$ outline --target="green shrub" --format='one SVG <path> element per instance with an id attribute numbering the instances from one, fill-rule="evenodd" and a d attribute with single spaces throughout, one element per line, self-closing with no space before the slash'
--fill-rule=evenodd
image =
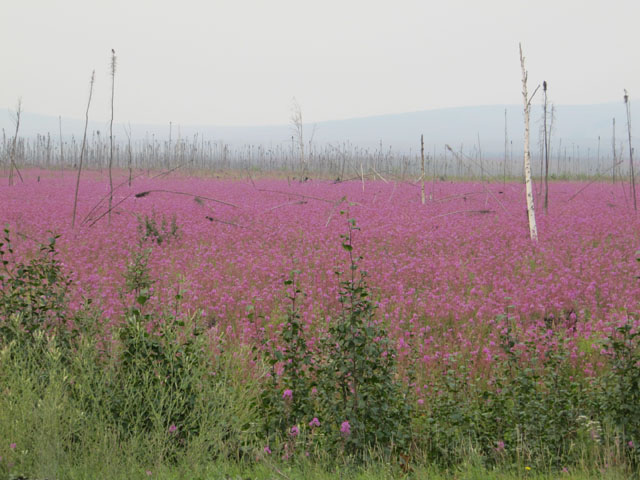
<path id="1" fill-rule="evenodd" d="M 366 272 L 359 270 L 358 263 L 362 258 L 353 255 L 353 236 L 358 229 L 354 219 L 349 219 L 347 234 L 342 236 L 342 247 L 349 255 L 349 271 L 340 283 L 339 299 L 342 308 L 341 313 L 331 324 L 327 336 L 322 343 L 324 351 L 323 356 L 325 360 L 320 367 L 319 388 L 325 413 L 334 438 L 339 438 L 347 454 L 361 455 L 376 446 L 387 454 L 406 449 L 409 440 L 410 404 L 405 397 L 404 390 L 396 374 L 396 351 L 383 325 L 375 316 L 376 308 L 372 302 L 366 281 Z"/>
<path id="2" fill-rule="evenodd" d="M 634 464 L 638 464 L 640 460 L 640 330 L 635 325 L 635 319 L 631 316 L 626 323 L 616 328 L 614 332 L 604 342 L 605 355 L 609 358 L 610 369 L 604 376 L 602 380 L 602 411 L 605 418 L 615 426 L 620 435 L 624 450 L 630 453 Z"/>
<path id="3" fill-rule="evenodd" d="M 279 335 L 280 341 L 277 347 L 267 346 L 265 361 L 269 368 L 269 374 L 265 381 L 261 399 L 262 408 L 267 413 L 264 426 L 266 434 L 277 433 L 286 438 L 291 432 L 291 428 L 306 424 L 317 416 L 312 391 L 316 385 L 316 367 L 312 353 L 307 346 L 297 302 L 301 293 L 296 280 L 297 271 L 291 271 L 289 279 L 284 282 L 285 287 L 291 291 L 289 296 L 290 306 L 287 311 L 287 318 Z"/>
<path id="4" fill-rule="evenodd" d="M 430 394 L 424 413 L 416 418 L 414 425 L 417 435 L 427 440 L 418 443 L 417 447 L 430 460 L 444 466 L 450 466 L 464 462 L 465 452 L 471 449 L 488 465 L 508 464 L 558 468 L 576 462 L 584 452 L 586 431 L 596 435 L 601 428 L 596 409 L 597 390 L 571 364 L 567 347 L 561 336 L 547 339 L 554 346 L 541 355 L 533 342 L 519 343 L 509 332 L 502 336 L 504 356 L 494 359 L 491 378 L 474 377 L 465 363 L 460 362 L 456 356 L 451 357 L 442 375 L 433 378 L 430 385 Z"/>
<path id="5" fill-rule="evenodd" d="M 342 246 L 349 256 L 349 273 L 347 279 L 340 281 L 340 293 L 341 313 L 332 322 L 326 334 L 319 343 L 318 349 L 309 352 L 296 304 L 297 297 L 301 292 L 295 281 L 295 271 L 285 285 L 292 288 L 291 304 L 285 325 L 279 335 L 281 349 L 271 348 L 266 350 L 266 359 L 271 368 L 271 375 L 263 390 L 262 402 L 268 439 L 278 433 L 284 440 L 285 456 L 289 456 L 299 444 L 336 454 L 351 456 L 362 461 L 373 449 L 388 456 L 405 450 L 409 442 L 410 408 L 395 371 L 395 349 L 388 338 L 385 328 L 375 317 L 376 308 L 371 301 L 366 281 L 366 272 L 358 270 L 358 259 L 353 256 L 353 236 L 357 228 L 354 220 L 349 220 L 347 234 L 342 237 Z M 282 371 L 278 374 L 278 365 Z"/>
<path id="6" fill-rule="evenodd" d="M 59 236 L 52 235 L 46 245 L 40 245 L 38 255 L 30 260 L 16 262 L 10 257 L 14 254 L 8 226 L 4 230 L 4 237 L 0 244 L 0 259 L 2 266 L 0 273 L 0 342 L 5 344 L 15 340 L 30 343 L 37 332 L 54 330 L 66 322 L 67 292 L 70 282 L 62 271 L 60 263 L 56 257 L 55 243 Z"/>
<path id="7" fill-rule="evenodd" d="M 180 235 L 176 214 L 172 216 L 170 221 L 163 215 L 159 223 L 154 212 L 151 216 L 145 214 L 144 217 L 137 215 L 138 225 L 137 229 L 140 242 L 150 241 L 158 245 L 169 242 L 170 240 L 178 238 Z"/>

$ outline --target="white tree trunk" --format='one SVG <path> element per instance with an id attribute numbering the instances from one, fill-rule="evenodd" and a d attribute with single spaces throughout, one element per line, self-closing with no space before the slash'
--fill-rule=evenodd
<path id="1" fill-rule="evenodd" d="M 525 129 L 524 136 L 524 163 L 527 207 L 530 235 L 532 241 L 537 241 L 537 229 L 536 224 L 533 193 L 532 189 L 531 170 L 530 151 L 529 147 L 530 143 L 530 99 L 528 98 L 527 83 L 528 74 L 526 70 L 521 45 L 520 46 L 520 58 L 522 73 L 522 90 L 524 102 Z"/>
<path id="2" fill-rule="evenodd" d="M 422 178 L 421 185 L 421 202 L 424 206 L 426 200 L 425 193 L 425 169 L 424 146 L 424 137 L 425 136 L 421 135 L 421 180 Z"/>

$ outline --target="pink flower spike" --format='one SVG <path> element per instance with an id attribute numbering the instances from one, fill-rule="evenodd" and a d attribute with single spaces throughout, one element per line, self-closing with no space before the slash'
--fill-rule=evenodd
<path id="1" fill-rule="evenodd" d="M 177 430 L 177 426 L 175 424 L 171 424 L 171 426 L 169 428 L 169 433 L 175 433 Z"/>
<path id="2" fill-rule="evenodd" d="M 299 427 L 297 426 L 292 426 L 290 430 L 290 434 L 292 437 L 296 437 L 299 433 Z"/>
<path id="3" fill-rule="evenodd" d="M 13 450 L 17 449 L 16 448 L 16 443 L 11 443 L 10 445 L 10 449 Z"/>
<path id="4" fill-rule="evenodd" d="M 285 389 L 283 393 L 283 399 L 288 400 L 292 399 L 292 394 L 293 394 L 292 390 L 288 389 Z"/>
<path id="5" fill-rule="evenodd" d="M 270 454 L 272 453 L 269 447 L 270 446 L 265 446 L 264 449 L 263 449 L 266 454 Z"/>
<path id="6" fill-rule="evenodd" d="M 345 436 L 349 436 L 351 432 L 350 425 L 348 421 L 343 421 L 340 428 L 341 433 Z"/>
<path id="7" fill-rule="evenodd" d="M 319 427 L 320 425 L 320 423 L 317 417 L 315 417 L 309 422 L 309 426 L 312 427 Z"/>

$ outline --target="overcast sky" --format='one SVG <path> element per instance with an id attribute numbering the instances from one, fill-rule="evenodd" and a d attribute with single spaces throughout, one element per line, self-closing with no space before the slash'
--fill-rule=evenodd
<path id="1" fill-rule="evenodd" d="M 639 28 L 640 1 L 636 0 L 316 0 L 109 0 L 6 0 L 0 8 L 0 107 L 13 107 L 20 96 L 27 112 L 83 118 L 92 70 L 97 74 L 91 116 L 94 120 L 108 119 L 110 87 L 109 66 L 111 48 L 117 52 L 115 115 L 118 122 L 229 125 L 283 124 L 289 121 L 293 96 L 299 101 L 305 122 L 470 105 L 521 103 L 518 41 L 523 43 L 531 87 L 547 79 L 551 100 L 559 104 L 579 104 L 621 101 L 624 87 L 640 98 Z"/>

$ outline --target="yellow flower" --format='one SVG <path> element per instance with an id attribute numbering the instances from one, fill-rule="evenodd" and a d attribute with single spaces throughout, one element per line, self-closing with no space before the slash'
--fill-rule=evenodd
<path id="1" fill-rule="evenodd" d="M 525 466 L 525 470 L 528 471 L 532 470 L 531 469 L 531 467 L 527 466 Z"/>

